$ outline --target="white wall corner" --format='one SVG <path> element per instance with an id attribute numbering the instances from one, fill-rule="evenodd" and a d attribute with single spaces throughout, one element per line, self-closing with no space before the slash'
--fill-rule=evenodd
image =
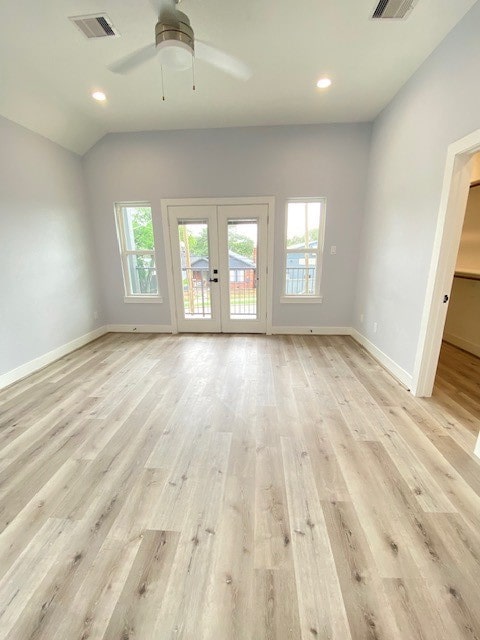
<path id="1" fill-rule="evenodd" d="M 107 326 L 108 332 L 121 333 L 172 333 L 173 331 L 171 325 L 149 324 L 111 324 Z"/>
<path id="2" fill-rule="evenodd" d="M 351 331 L 351 336 L 373 356 L 378 362 L 402 384 L 410 391 L 412 391 L 413 377 L 395 362 L 387 355 L 377 347 L 358 331 L 354 327 Z"/>
<path id="3" fill-rule="evenodd" d="M 50 364 L 68 354 L 100 337 L 108 332 L 108 326 L 102 326 L 34 359 L 21 365 L 10 371 L 0 375 L 0 389 L 4 388 L 18 381 Z"/>
<path id="4" fill-rule="evenodd" d="M 271 334 L 276 335 L 351 335 L 352 329 L 349 327 L 321 327 L 309 326 L 311 327 L 303 326 L 272 326 L 271 330 Z"/>

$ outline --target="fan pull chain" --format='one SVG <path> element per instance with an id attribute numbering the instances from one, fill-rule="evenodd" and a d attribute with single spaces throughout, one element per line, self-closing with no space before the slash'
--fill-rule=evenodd
<path id="1" fill-rule="evenodd" d="M 161 65 L 161 76 L 162 94 L 162 101 L 165 101 L 164 81 L 163 66 L 164 65 Z"/>
<path id="2" fill-rule="evenodd" d="M 192 88 L 194 92 L 196 90 L 195 77 L 195 58 L 193 54 L 192 56 L 192 79 L 193 86 Z"/>

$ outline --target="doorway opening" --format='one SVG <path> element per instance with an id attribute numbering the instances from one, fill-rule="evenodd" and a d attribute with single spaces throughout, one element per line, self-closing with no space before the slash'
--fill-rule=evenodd
<path id="1" fill-rule="evenodd" d="M 478 436 L 480 412 L 480 152 L 473 157 L 472 181 L 470 186 L 461 238 L 446 317 L 443 339 L 433 392 L 435 399 L 447 413 L 451 410 L 459 415 L 459 424 L 454 427 L 461 432 L 461 443 L 470 453 Z"/>
<path id="2" fill-rule="evenodd" d="M 480 152 L 474 156 L 472 179 L 468 197 L 465 216 L 447 313 L 443 337 L 444 341 L 473 355 L 480 358 Z"/>
<path id="3" fill-rule="evenodd" d="M 448 149 L 440 207 L 424 310 L 415 366 L 412 389 L 414 395 L 427 397 L 432 395 L 445 326 L 447 311 L 453 283 L 466 209 L 475 163 L 475 155 L 480 149 L 480 129 L 451 145 Z"/>

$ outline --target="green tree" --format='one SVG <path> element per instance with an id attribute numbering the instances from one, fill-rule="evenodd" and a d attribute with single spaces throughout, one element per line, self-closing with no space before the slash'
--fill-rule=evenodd
<path id="1" fill-rule="evenodd" d="M 208 234 L 207 227 L 203 227 L 199 235 L 188 234 L 188 242 L 191 256 L 200 257 L 207 257 L 209 252 L 208 249 Z"/>
<path id="2" fill-rule="evenodd" d="M 138 207 L 132 217 L 132 226 L 136 249 L 141 250 L 154 250 L 154 241 L 152 221 L 150 208 L 142 207 Z"/>
<path id="3" fill-rule="evenodd" d="M 305 235 L 301 236 L 293 236 L 288 239 L 288 246 L 294 246 L 298 244 L 302 245 L 305 241 Z M 309 230 L 309 234 L 308 243 L 314 241 L 318 241 L 318 228 Z"/>
<path id="4" fill-rule="evenodd" d="M 255 242 L 250 238 L 236 231 L 229 230 L 229 249 L 234 252 L 253 260 Z M 190 254 L 197 257 L 208 257 L 208 234 L 206 226 L 198 235 L 189 234 L 188 239 Z"/>
<path id="5" fill-rule="evenodd" d="M 254 241 L 250 238 L 234 230 L 230 230 L 229 235 L 229 247 L 232 251 L 250 259 L 254 259 L 254 251 L 255 245 Z"/>
<path id="6" fill-rule="evenodd" d="M 131 220 L 135 246 L 136 250 L 154 251 L 154 239 L 151 213 L 151 209 L 146 207 L 138 207 L 133 214 Z M 154 261 L 149 255 L 137 255 L 136 261 L 137 267 L 136 267 L 140 285 L 140 289 L 142 293 L 156 293 L 157 287 L 155 274 Z"/>

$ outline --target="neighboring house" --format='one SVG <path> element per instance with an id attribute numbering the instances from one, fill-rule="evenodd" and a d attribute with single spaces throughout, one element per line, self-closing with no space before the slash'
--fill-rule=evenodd
<path id="1" fill-rule="evenodd" d="M 291 245 L 288 249 L 302 249 L 297 253 L 287 253 L 286 262 L 286 289 L 285 293 L 288 295 L 301 295 L 307 293 L 314 293 L 315 285 L 316 263 L 315 254 L 309 256 L 304 244 Z M 315 240 L 309 243 L 308 248 L 316 249 L 318 242 Z"/>
<path id="2" fill-rule="evenodd" d="M 256 287 L 256 266 L 255 262 L 248 258 L 232 251 L 229 251 L 229 277 L 231 289 L 252 289 Z M 209 261 L 208 257 L 204 257 L 190 256 L 190 262 L 194 284 L 197 286 L 202 286 L 202 284 L 209 275 L 210 271 Z M 185 265 L 185 255 L 182 253 L 182 271 L 183 279 L 187 280 L 187 271 Z"/>

